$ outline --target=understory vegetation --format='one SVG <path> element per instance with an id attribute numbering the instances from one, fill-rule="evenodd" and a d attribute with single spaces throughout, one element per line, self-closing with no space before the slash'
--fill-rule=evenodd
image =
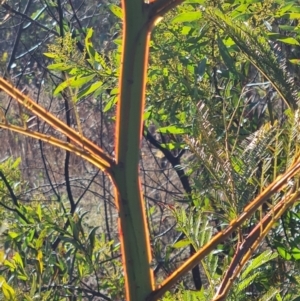
<path id="1" fill-rule="evenodd" d="M 300 25 L 300 1 L 275 1 L 231 0 L 225 1 L 187 0 L 168 12 L 152 31 L 150 43 L 142 129 L 139 153 L 139 174 L 143 204 L 145 208 L 151 248 L 150 274 L 154 276 L 156 288 L 143 300 L 225 300 L 300 301 L 300 197 L 299 193 L 300 145 L 299 103 Z M 65 134 L 59 127 L 36 114 L 28 100 L 21 104 L 13 99 L 16 92 L 8 94 L 1 80 L 0 106 L 0 300 L 124 300 L 128 298 L 125 267 L 122 240 L 123 233 L 118 227 L 121 211 L 113 187 L 119 182 L 112 177 L 120 171 L 114 166 L 118 136 L 119 102 L 123 61 L 122 9 L 120 3 L 112 0 L 102 2 L 90 0 L 81 1 L 7 0 L 0 3 L 0 76 L 77 133 L 76 141 Z M 181 267 L 201 249 L 205 254 L 182 273 Z M 175 270 L 183 276 L 165 290 Z M 96 156 L 103 151 L 104 160 L 98 162 Z M 100 147 L 92 153 L 92 143 Z"/>

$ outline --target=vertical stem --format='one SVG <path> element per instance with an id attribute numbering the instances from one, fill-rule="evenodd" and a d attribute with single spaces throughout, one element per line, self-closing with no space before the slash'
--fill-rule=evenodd
<path id="1" fill-rule="evenodd" d="M 140 0 L 122 0 L 124 28 L 123 26 L 123 46 L 122 61 L 120 81 L 120 94 L 118 103 L 118 107 L 116 131 L 116 166 L 114 169 L 114 176 L 116 201 L 119 213 L 119 228 L 125 277 L 126 293 L 126 301 L 140 301 L 145 300 L 147 295 L 154 290 L 154 285 L 153 274 L 150 267 L 151 259 L 151 254 L 149 236 L 145 212 L 143 196 L 139 176 L 139 169 L 140 147 L 142 132 L 142 123 L 145 95 L 145 89 L 150 30 L 148 25 L 147 6 Z"/>

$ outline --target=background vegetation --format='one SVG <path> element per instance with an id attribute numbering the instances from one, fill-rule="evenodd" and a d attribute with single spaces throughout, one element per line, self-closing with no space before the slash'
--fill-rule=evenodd
<path id="1" fill-rule="evenodd" d="M 213 237 L 216 233 L 224 230 L 254 198 L 298 160 L 299 146 L 298 86 L 299 82 L 299 27 L 300 7 L 298 1 L 219 1 L 187 0 L 182 5 L 168 13 L 153 31 L 150 52 L 140 167 L 153 255 L 152 267 L 158 284 Z M 124 300 L 124 277 L 120 255 L 116 210 L 111 183 L 102 172 L 81 158 L 53 147 L 41 141 L 1 129 L 0 201 L 1 229 L 0 274 L 2 300 Z M 18 2 L 6 1 L 1 4 L 1 75 L 29 95 L 49 111 L 111 154 L 114 150 L 115 107 L 119 91 L 118 82 L 121 54 L 121 9 L 116 2 L 64 1 L 23 0 Z M 299 236 L 299 206 L 297 197 L 289 210 L 276 219 L 276 204 L 298 190 L 298 177 L 291 178 L 284 189 L 273 194 L 257 212 L 176 284 L 162 300 L 222 300 L 216 289 L 223 287 L 238 249 L 247 246 L 247 237 L 255 237 L 256 225 L 271 213 L 274 226 L 263 241 L 257 240 L 258 247 L 251 248 L 245 264 L 233 271 L 239 275 L 232 284 L 227 300 L 298 300 L 300 293 L 298 272 L 300 255 Z M 1 121 L 61 138 L 61 134 L 2 93 L 1 98 Z"/>

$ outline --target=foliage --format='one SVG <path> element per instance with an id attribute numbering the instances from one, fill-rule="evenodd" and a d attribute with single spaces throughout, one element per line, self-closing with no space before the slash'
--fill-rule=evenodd
<path id="1" fill-rule="evenodd" d="M 159 281 L 180 266 L 181 262 L 211 241 L 216 233 L 222 233 L 241 215 L 253 199 L 260 196 L 268 186 L 297 162 L 299 155 L 298 65 L 299 32 L 298 27 L 299 8 L 296 2 L 274 1 L 210 1 L 188 1 L 168 14 L 153 31 L 150 52 L 143 134 L 150 148 L 148 153 L 142 148 L 143 165 L 153 147 L 156 153 L 155 158 L 167 161 L 165 168 L 160 168 L 167 181 L 164 202 L 152 198 L 146 188 L 152 185 L 153 178 L 144 182 L 145 198 L 155 204 L 148 207 L 149 222 L 161 212 L 160 225 L 150 226 L 155 258 L 152 265 Z M 68 194 L 65 201 L 50 201 L 46 206 L 43 194 L 34 196 L 38 200 L 28 206 L 13 198 L 9 186 L 16 195 L 27 189 L 15 167 L 9 170 L 4 162 L 2 168 L 10 186 L 4 185 L 2 191 L 9 191 L 11 206 L 1 200 L 1 209 L 9 230 L 2 235 L 5 249 L 2 253 L 3 279 L 2 292 L 6 298 L 41 298 L 54 300 L 74 294 L 79 298 L 90 296 L 117 299 L 123 297 L 121 263 L 113 258 L 119 252 L 115 243 L 104 235 L 99 237 L 96 226 L 89 229 L 83 224 L 89 213 L 73 207 Z M 54 78 L 54 95 L 70 100 L 76 112 L 76 125 L 81 134 L 80 104 L 94 98 L 101 106 L 101 113 L 109 114 L 112 128 L 116 117 L 114 111 L 120 91 L 117 81 L 121 59 L 118 38 L 109 39 L 116 47 L 97 49 L 94 30 L 86 26 L 77 31 L 65 20 L 61 20 L 61 27 L 56 29 L 60 36 L 43 50 L 48 70 Z M 297 272 L 300 251 L 298 245 L 299 209 L 297 204 L 278 219 L 272 218 L 270 224 L 275 226 L 261 246 L 249 247 L 251 258 L 236 268 L 244 267 L 238 276 L 227 281 L 232 288 L 226 300 L 297 300 L 299 293 L 299 279 Z M 200 263 L 202 286 L 199 291 L 191 291 L 191 283 L 195 278 L 185 277 L 173 292 L 166 294 L 162 300 L 218 300 L 223 296 L 214 290 L 222 285 L 222 280 L 239 253 L 239 246 L 252 235 L 256 225 L 263 227 L 263 219 L 293 192 L 298 191 L 298 177 L 294 177 L 283 189 L 274 192 L 252 217 L 221 243 Z M 108 9 L 119 18 L 123 10 L 111 3 Z M 170 212 L 180 238 L 176 240 L 173 225 L 169 226 Z M 172 174 L 165 175 L 170 165 L 177 180 L 171 180 Z M 112 32 L 119 30 L 119 22 L 108 29 Z M 96 287 L 88 287 L 90 279 L 95 279 Z M 155 182 L 158 192 L 162 185 Z M 180 186 L 180 194 L 173 193 Z M 258 243 L 258 237 L 252 244 Z"/>
<path id="2" fill-rule="evenodd" d="M 12 181 L 12 176 L 7 172 L 7 180 L 10 186 L 4 188 L 11 189 L 11 193 L 3 193 L 2 202 L 7 210 L 1 212 L 1 219 L 4 223 L 1 238 L 2 248 L 0 252 L 1 258 L 2 292 L 2 296 L 7 300 L 61 300 L 70 296 L 76 297 L 80 300 L 97 296 L 109 300 L 119 298 L 123 295 L 123 283 L 120 270 L 121 266 L 117 261 L 118 245 L 114 245 L 113 241 L 106 242 L 105 236 L 97 233 L 97 227 L 88 226 L 85 221 L 88 213 L 78 208 L 72 216 L 67 212 L 66 201 L 59 203 L 47 200 L 43 200 L 42 196 L 36 196 L 36 200 L 32 201 L 27 205 L 18 200 L 13 203 L 11 199 L 16 198 L 14 189 L 16 178 Z M 12 170 L 17 169 L 18 161 L 14 162 L 8 161 L 1 164 L 1 173 L 8 167 Z M 115 259 L 111 259 L 111 254 L 116 254 Z M 70 226 L 66 228 L 66 220 Z"/>
<path id="3" fill-rule="evenodd" d="M 48 69 L 53 70 L 68 72 L 68 78 L 57 86 L 53 93 L 57 95 L 64 90 L 68 88 L 73 88 L 78 92 L 74 94 L 73 100 L 76 104 L 81 98 L 90 96 L 91 94 L 95 97 L 111 87 L 117 76 L 117 73 L 106 63 L 107 57 L 98 53 L 94 48 L 91 41 L 93 33 L 91 28 L 87 30 L 85 41 L 85 47 L 83 52 L 80 52 L 76 47 L 76 39 L 72 38 L 71 32 L 67 32 L 64 38 L 57 38 L 55 44 L 49 45 L 48 50 L 44 55 L 54 60 L 54 64 L 48 65 Z M 109 93 L 115 96 L 108 98 L 108 102 L 114 103 L 116 98 L 115 95 L 118 91 L 114 90 Z M 93 79 L 97 82 L 92 83 Z M 108 111 L 105 107 L 104 112 Z M 113 57 L 110 58 L 112 61 Z"/>
<path id="4" fill-rule="evenodd" d="M 152 119 L 157 126 L 157 132 L 160 132 L 159 124 L 164 124 L 163 133 L 169 134 L 169 143 L 165 147 L 187 147 L 198 157 L 193 167 L 194 188 L 201 196 L 194 195 L 194 202 L 199 203 L 199 199 L 205 200 L 200 202 L 215 218 L 221 226 L 235 217 L 250 200 L 281 172 L 286 169 L 298 155 L 298 139 L 296 134 L 298 126 L 291 111 L 297 107 L 298 93 L 293 81 L 290 70 L 294 70 L 284 56 L 283 49 L 289 42 L 297 44 L 294 40 L 269 32 L 270 24 L 281 17 L 287 10 L 286 18 L 292 18 L 292 12 L 297 11 L 297 7 L 289 4 L 280 6 L 269 3 L 255 3 L 248 5 L 239 5 L 237 0 L 235 4 L 222 5 L 223 14 L 214 8 L 207 8 L 201 16 L 189 19 L 189 13 L 173 17 L 175 25 L 168 22 L 161 24 L 162 31 L 155 30 L 154 42 L 167 41 L 162 45 L 152 44 L 153 55 L 159 58 L 156 63 L 153 58 L 154 70 L 150 69 L 148 99 L 156 102 L 150 105 Z M 164 63 L 164 69 L 155 67 L 160 58 Z M 182 143 L 178 143 L 182 132 L 187 134 Z M 292 110 L 285 111 L 286 107 L 281 103 L 282 99 Z M 151 83 L 159 81 L 160 91 Z M 186 4 L 187 10 L 193 10 L 193 4 Z M 281 195 L 277 195 L 271 203 L 275 204 Z M 284 43 L 281 49 L 275 41 Z M 277 9 L 278 13 L 274 19 L 273 10 Z M 256 9 L 263 13 L 257 18 Z M 170 112 L 169 106 L 179 110 Z M 186 226 L 186 232 L 190 232 L 191 228 Z M 269 294 L 267 286 L 264 293 Z M 198 51 L 203 56 L 196 56 Z M 184 95 L 184 89 L 189 90 Z M 255 80 L 250 81 L 251 75 Z M 186 103 L 189 107 L 183 107 Z"/>

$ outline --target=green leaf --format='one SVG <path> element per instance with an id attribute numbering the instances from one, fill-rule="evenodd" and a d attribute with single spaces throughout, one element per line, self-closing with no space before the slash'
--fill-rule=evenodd
<path id="1" fill-rule="evenodd" d="M 18 276 L 18 279 L 25 281 L 29 279 L 28 278 L 26 275 L 22 274 L 18 274 L 17 278 Z"/>
<path id="2" fill-rule="evenodd" d="M 202 16 L 202 12 L 200 11 L 196 11 L 198 12 L 187 12 L 176 15 L 171 21 L 171 23 L 176 23 L 191 22 L 200 19 Z"/>
<path id="3" fill-rule="evenodd" d="M 94 227 L 90 232 L 88 236 L 89 244 L 89 255 L 91 258 L 95 245 L 96 237 L 95 239 L 96 232 L 99 227 Z"/>
<path id="4" fill-rule="evenodd" d="M 285 25 L 279 25 L 279 28 L 285 31 L 291 31 L 291 32 L 295 30 L 296 27 L 295 26 Z"/>
<path id="5" fill-rule="evenodd" d="M 289 19 L 300 19 L 300 13 L 290 13 L 285 15 L 288 16 Z"/>
<path id="6" fill-rule="evenodd" d="M 21 162 L 21 157 L 18 157 L 13 163 L 11 167 L 12 169 L 16 169 L 18 167 Z"/>
<path id="7" fill-rule="evenodd" d="M 78 241 L 70 237 L 63 237 L 62 235 L 61 240 L 68 243 L 69 243 L 74 247 L 80 250 L 82 249 L 82 245 L 79 243 L 78 242 Z M 78 229 L 75 229 L 75 233 L 72 234 L 75 235 L 79 234 Z M 76 232 L 77 230 L 77 234 Z"/>
<path id="8" fill-rule="evenodd" d="M 295 247 L 293 249 L 292 247 L 291 253 L 292 257 L 297 260 L 299 260 L 300 258 L 300 249 L 299 249 Z"/>
<path id="9" fill-rule="evenodd" d="M 293 64 L 295 64 L 300 65 L 300 59 L 290 59 L 289 61 Z"/>
<path id="10" fill-rule="evenodd" d="M 183 26 L 181 32 L 182 35 L 188 35 L 190 33 L 191 29 L 191 27 L 187 26 Z"/>
<path id="11" fill-rule="evenodd" d="M 292 258 L 291 254 L 288 252 L 287 251 L 287 250 L 282 247 L 277 247 L 277 250 L 280 256 L 285 259 L 287 260 L 291 260 Z"/>
<path id="12" fill-rule="evenodd" d="M 43 246 L 44 240 L 47 234 L 47 230 L 46 228 L 42 230 L 38 238 L 35 243 L 35 246 L 37 250 L 41 248 Z"/>
<path id="13" fill-rule="evenodd" d="M 88 61 L 93 65 L 94 65 L 95 57 L 95 51 L 92 44 L 91 38 L 93 34 L 93 29 L 91 28 L 89 28 L 86 35 L 85 40 L 85 46 L 87 51 L 89 55 L 89 59 Z"/>
<path id="14" fill-rule="evenodd" d="M 31 229 L 28 233 L 27 237 L 26 238 L 26 243 L 28 243 L 32 242 L 33 238 L 34 238 L 35 230 L 36 229 Z"/>
<path id="15" fill-rule="evenodd" d="M 152 111 L 146 111 L 148 112 L 144 112 L 143 116 L 143 120 L 145 121 L 149 119 L 151 117 Z"/>
<path id="16" fill-rule="evenodd" d="M 232 74 L 237 74 L 236 68 L 235 67 L 235 63 L 230 54 L 228 50 L 228 49 L 223 42 L 223 40 L 218 36 L 217 40 L 218 42 L 219 50 L 222 57 L 226 66 Z"/>
<path id="17" fill-rule="evenodd" d="M 59 58 L 58 54 L 52 53 L 43 53 L 45 56 L 50 58 L 55 59 Z"/>
<path id="18" fill-rule="evenodd" d="M 186 147 L 186 143 L 179 142 L 176 142 L 172 143 L 162 143 L 161 146 L 166 149 L 170 150 L 179 149 L 184 149 Z"/>
<path id="19" fill-rule="evenodd" d="M 30 295 L 33 296 L 36 290 L 37 285 L 36 280 L 37 275 L 33 273 L 31 283 Z"/>
<path id="20" fill-rule="evenodd" d="M 90 81 L 95 77 L 95 74 L 93 74 L 88 76 L 82 77 L 77 76 L 69 78 L 58 86 L 53 93 L 55 94 L 53 95 L 58 95 L 60 92 L 68 87 L 78 88 Z"/>
<path id="21" fill-rule="evenodd" d="M 278 39 L 278 41 L 280 41 L 286 44 L 293 45 L 300 45 L 300 44 L 295 38 L 289 37 L 287 38 Z"/>
<path id="22" fill-rule="evenodd" d="M 14 239 L 15 238 L 19 236 L 19 234 L 15 232 L 9 231 L 8 234 L 10 237 Z"/>
<path id="23" fill-rule="evenodd" d="M 104 82 L 98 81 L 96 82 L 79 92 L 77 96 L 76 95 L 76 100 L 78 100 L 85 96 L 89 95 L 95 91 L 104 84 L 102 83 Z"/>
<path id="24" fill-rule="evenodd" d="M 162 127 L 157 130 L 162 133 L 175 134 L 183 134 L 188 132 L 186 128 L 179 127 L 175 125 L 170 125 L 172 126 Z"/>
<path id="25" fill-rule="evenodd" d="M 196 73 L 201 79 L 205 73 L 206 67 L 207 59 L 206 57 L 202 59 L 198 64 L 198 66 L 196 70 Z"/>
<path id="26" fill-rule="evenodd" d="M 72 67 L 68 65 L 65 63 L 55 63 L 57 64 L 52 64 L 47 67 L 49 70 L 53 70 L 66 71 L 72 68 Z"/>
<path id="27" fill-rule="evenodd" d="M 81 75 L 82 73 L 82 69 L 80 68 L 72 68 L 69 72 L 70 75 Z"/>
<path id="28" fill-rule="evenodd" d="M 282 16 L 294 6 L 294 3 L 289 3 L 285 5 L 279 9 L 276 13 L 276 17 L 280 17 Z"/>
<path id="29" fill-rule="evenodd" d="M 191 240 L 187 239 L 183 239 L 179 241 L 174 244 L 173 245 L 172 247 L 177 249 L 186 247 L 187 246 L 191 244 Z"/>
<path id="30" fill-rule="evenodd" d="M 269 261 L 278 257 L 278 254 L 275 252 L 270 251 L 272 250 L 267 250 L 262 253 L 249 262 L 249 265 L 241 275 L 240 277 L 241 279 L 245 279 L 247 275 L 261 266 Z"/>
<path id="31" fill-rule="evenodd" d="M 58 263 L 56 263 L 56 265 L 60 270 L 63 274 L 67 269 L 67 266 L 65 260 L 63 260 L 59 257 L 56 259 L 58 259 Z"/>
<path id="32" fill-rule="evenodd" d="M 15 262 L 16 263 L 23 268 L 24 268 L 24 265 L 21 257 L 19 253 L 17 252 L 16 252 L 13 257 L 13 259 Z"/>
<path id="33" fill-rule="evenodd" d="M 5 260 L 4 263 L 4 265 L 9 267 L 11 271 L 13 271 L 17 268 L 14 262 L 11 262 L 7 260 Z"/>
<path id="34" fill-rule="evenodd" d="M 60 92 L 70 86 L 68 81 L 64 81 L 63 83 L 59 84 L 56 88 L 53 93 L 54 96 L 58 95 Z"/>
<path id="35" fill-rule="evenodd" d="M 75 77 L 69 80 L 69 83 L 71 87 L 75 88 L 79 88 L 90 81 L 95 77 L 95 74 L 90 74 L 92 75 L 81 77 Z"/>
<path id="36" fill-rule="evenodd" d="M 43 254 L 41 250 L 38 250 L 37 258 L 36 258 L 38 262 L 38 269 L 40 274 L 44 273 L 43 272 L 43 266 L 44 268 L 43 263 Z"/>
<path id="37" fill-rule="evenodd" d="M 95 52 L 95 61 L 100 64 L 103 69 L 105 69 L 107 73 L 111 73 L 111 71 L 108 67 L 105 61 L 104 57 L 97 52 Z M 99 69 L 99 68 L 100 67 L 96 68 Z"/>
<path id="38" fill-rule="evenodd" d="M 114 105 L 117 101 L 118 100 L 116 96 L 115 96 L 111 97 L 111 98 L 105 106 L 103 110 L 103 112 L 106 112 L 110 110 Z"/>
<path id="39" fill-rule="evenodd" d="M 108 6 L 112 13 L 118 17 L 118 18 L 122 19 L 122 9 L 120 7 L 113 4 L 111 4 Z"/>
<path id="40" fill-rule="evenodd" d="M 239 293 L 245 290 L 255 279 L 259 274 L 258 272 L 256 273 L 255 273 L 251 275 L 245 279 L 239 281 L 238 286 L 236 290 L 237 293 Z"/>
<path id="41" fill-rule="evenodd" d="M 38 204 L 37 209 L 37 214 L 40 222 L 42 219 L 42 213 L 41 206 L 42 205 Z"/>
<path id="42" fill-rule="evenodd" d="M 0 250 L 0 265 L 2 265 L 5 260 L 6 256 L 5 252 L 3 251 L 5 250 Z"/>
<path id="43" fill-rule="evenodd" d="M 113 95 L 117 95 L 119 92 L 119 88 L 113 88 L 110 92 L 111 97 Z"/>
<path id="44" fill-rule="evenodd" d="M 5 300 L 11 300 L 11 301 L 15 300 L 15 294 L 16 296 L 14 289 L 9 285 L 7 283 L 4 277 L 0 276 L 0 286 L 2 290 L 4 297 L 5 295 Z"/>

